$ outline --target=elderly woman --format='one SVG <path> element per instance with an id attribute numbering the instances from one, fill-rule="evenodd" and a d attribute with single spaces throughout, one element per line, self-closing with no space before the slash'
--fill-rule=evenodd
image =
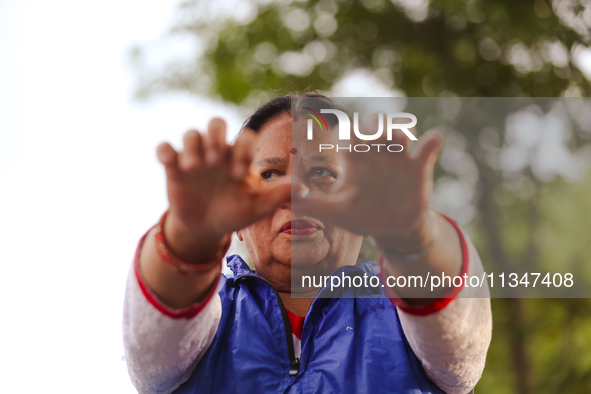
<path id="1" fill-rule="evenodd" d="M 436 131 L 424 134 L 411 151 L 406 134 L 394 132 L 391 140 L 374 141 L 401 145 L 402 152 L 371 152 L 360 154 L 318 149 L 319 143 L 331 143 L 331 133 L 314 129 L 314 141 L 304 138 L 307 118 L 301 111 L 315 105 L 335 109 L 333 101 L 318 95 L 279 97 L 263 105 L 249 118 L 233 146 L 225 143 L 226 125 L 220 118 L 210 121 L 206 135 L 193 130 L 185 133 L 183 150 L 178 152 L 165 142 L 156 151 L 166 171 L 169 208 L 158 223 L 141 239 L 127 285 L 123 327 L 126 358 L 132 381 L 140 393 L 202 393 L 271 392 L 300 393 L 335 392 L 408 393 L 469 393 L 480 378 L 491 337 L 491 313 L 487 287 L 441 287 L 426 297 L 419 288 L 401 284 L 395 288 L 387 278 L 433 275 L 482 275 L 482 267 L 475 248 L 453 221 L 428 209 L 434 166 L 443 139 Z M 317 287 L 297 278 L 316 276 L 332 279 L 331 273 L 339 278 L 360 276 L 379 277 L 382 286 L 340 291 Z M 222 263 L 234 231 L 252 259 L 253 271 L 238 254 L 225 258 L 234 275 L 221 275 Z M 372 238 L 383 256 L 382 263 L 358 261 L 364 235 Z"/>

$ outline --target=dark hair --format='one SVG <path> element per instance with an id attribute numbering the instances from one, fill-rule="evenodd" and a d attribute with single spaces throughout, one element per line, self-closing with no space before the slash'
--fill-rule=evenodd
<path id="1" fill-rule="evenodd" d="M 331 108 L 338 109 L 337 104 L 330 99 L 327 95 L 319 92 L 307 92 L 300 95 L 290 94 L 278 97 L 271 100 L 262 105 L 251 114 L 246 120 L 243 125 L 242 130 L 248 128 L 257 132 L 268 122 L 274 118 L 284 113 L 291 114 L 292 108 L 297 108 L 298 112 L 302 107 L 309 106 L 320 111 L 320 107 L 325 108 Z"/>

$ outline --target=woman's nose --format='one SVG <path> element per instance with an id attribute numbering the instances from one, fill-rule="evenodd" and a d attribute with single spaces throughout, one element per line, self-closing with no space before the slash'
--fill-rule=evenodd
<path id="1" fill-rule="evenodd" d="M 285 176 L 290 180 L 292 191 L 292 196 L 296 197 L 304 198 L 308 195 L 310 191 L 309 187 L 305 185 L 301 178 L 294 174 L 289 174 Z"/>

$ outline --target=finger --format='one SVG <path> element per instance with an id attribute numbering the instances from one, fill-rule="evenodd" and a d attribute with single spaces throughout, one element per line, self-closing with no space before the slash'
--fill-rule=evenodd
<path id="1" fill-rule="evenodd" d="M 181 153 L 179 159 L 179 165 L 182 171 L 193 171 L 199 168 L 199 166 L 203 164 L 203 160 L 202 137 L 198 131 L 194 130 L 190 130 L 185 133 L 183 137 L 184 149 Z"/>
<path id="2" fill-rule="evenodd" d="M 205 158 L 207 165 L 212 166 L 222 163 L 227 157 L 228 147 L 225 141 L 226 135 L 226 124 L 224 120 L 220 118 L 214 118 L 209 122 L 208 127 L 207 138 L 205 142 L 205 148 L 206 154 Z"/>
<path id="3" fill-rule="evenodd" d="M 232 175 L 236 180 L 240 180 L 246 176 L 251 162 L 258 136 L 255 132 L 249 129 L 244 129 L 232 147 L 231 166 Z"/>
<path id="4" fill-rule="evenodd" d="M 373 113 L 369 115 L 364 118 L 362 124 L 363 130 L 363 134 L 370 135 L 376 135 L 379 131 L 380 137 L 385 136 L 385 132 L 387 125 L 387 119 L 385 114 L 380 112 L 381 113 Z"/>
<path id="5" fill-rule="evenodd" d="M 387 150 L 391 152 L 406 152 L 401 155 L 405 155 L 409 151 L 411 144 L 411 140 L 409 136 L 399 128 L 394 128 L 389 134 L 388 129 L 388 122 L 387 115 L 383 113 L 369 115 L 364 121 L 364 128 L 365 134 L 374 134 L 381 130 L 380 137 L 375 140 L 362 142 L 360 143 L 376 145 L 381 153 Z M 406 118 L 393 118 L 391 123 L 395 125 L 398 124 L 403 125 L 408 123 Z M 399 147 L 388 147 L 391 145 L 399 145 Z M 401 157 L 399 153 L 396 157 Z M 409 130 L 414 131 L 414 128 Z"/>
<path id="6" fill-rule="evenodd" d="M 178 164 L 178 153 L 168 142 L 164 142 L 159 144 L 156 150 L 157 159 L 164 165 L 167 176 L 177 176 L 181 173 Z"/>
<path id="7" fill-rule="evenodd" d="M 384 152 L 388 142 L 384 133 L 383 134 L 384 116 L 381 114 L 371 114 L 363 119 L 362 124 L 361 134 L 368 136 L 367 139 L 362 139 L 357 133 L 353 132 L 351 134 L 350 142 L 352 149 L 350 150 L 345 150 L 339 154 L 344 155 L 345 161 L 350 165 L 357 165 L 354 163 L 365 162 L 369 160 L 375 160 L 374 156 L 378 153 Z M 379 124 L 381 116 L 382 122 L 381 135 L 376 139 L 371 139 L 380 129 Z"/>
<path id="8" fill-rule="evenodd" d="M 403 147 L 402 151 L 408 153 L 409 145 L 410 138 L 401 130 L 399 129 L 396 129 L 392 130 L 392 139 L 389 144 L 395 144 L 400 145 Z"/>
<path id="9" fill-rule="evenodd" d="M 288 176 L 283 179 L 273 181 L 273 184 L 264 189 L 258 196 L 255 202 L 255 206 L 254 211 L 256 216 L 263 217 L 273 212 L 283 204 L 289 202 L 291 198 L 291 182 Z"/>
<path id="10" fill-rule="evenodd" d="M 419 139 L 415 152 L 415 156 L 419 163 L 421 163 L 425 170 L 432 171 L 443 145 L 443 136 L 438 130 L 429 130 Z"/>

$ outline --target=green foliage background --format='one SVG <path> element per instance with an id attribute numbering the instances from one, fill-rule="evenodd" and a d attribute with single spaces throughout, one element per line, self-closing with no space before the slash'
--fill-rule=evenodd
<path id="1" fill-rule="evenodd" d="M 274 95 L 311 89 L 329 90 L 352 70 L 366 70 L 387 89 L 412 97 L 430 96 L 545 97 L 590 95 L 591 88 L 581 60 L 591 44 L 591 0 L 498 0 L 494 1 L 462 0 L 398 0 L 240 1 L 206 2 L 194 0 L 179 4 L 178 17 L 170 33 L 169 39 L 192 40 L 194 51 L 181 58 L 168 60 L 159 67 L 148 67 L 149 50 L 138 46 L 129 52 L 137 74 L 137 98 L 142 101 L 166 92 L 181 92 L 210 97 L 251 109 Z M 532 267 L 567 266 L 578 267 L 582 280 L 590 280 L 591 232 L 591 173 L 575 184 L 559 178 L 539 179 L 529 165 L 518 174 L 518 188 L 505 174 L 491 166 L 482 144 L 483 132 L 466 130 L 462 137 L 466 142 L 464 150 L 475 162 L 479 178 L 473 203 L 478 212 L 470 227 L 482 260 L 510 264 L 519 261 Z M 493 299 L 494 333 L 484 374 L 475 391 L 483 393 L 587 393 L 591 391 L 591 303 L 589 299 Z M 572 154 L 584 152 L 591 138 L 590 130 L 576 130 L 568 144 Z M 458 176 L 439 166 L 437 176 Z M 506 138 L 501 133 L 496 144 L 501 149 Z"/>

